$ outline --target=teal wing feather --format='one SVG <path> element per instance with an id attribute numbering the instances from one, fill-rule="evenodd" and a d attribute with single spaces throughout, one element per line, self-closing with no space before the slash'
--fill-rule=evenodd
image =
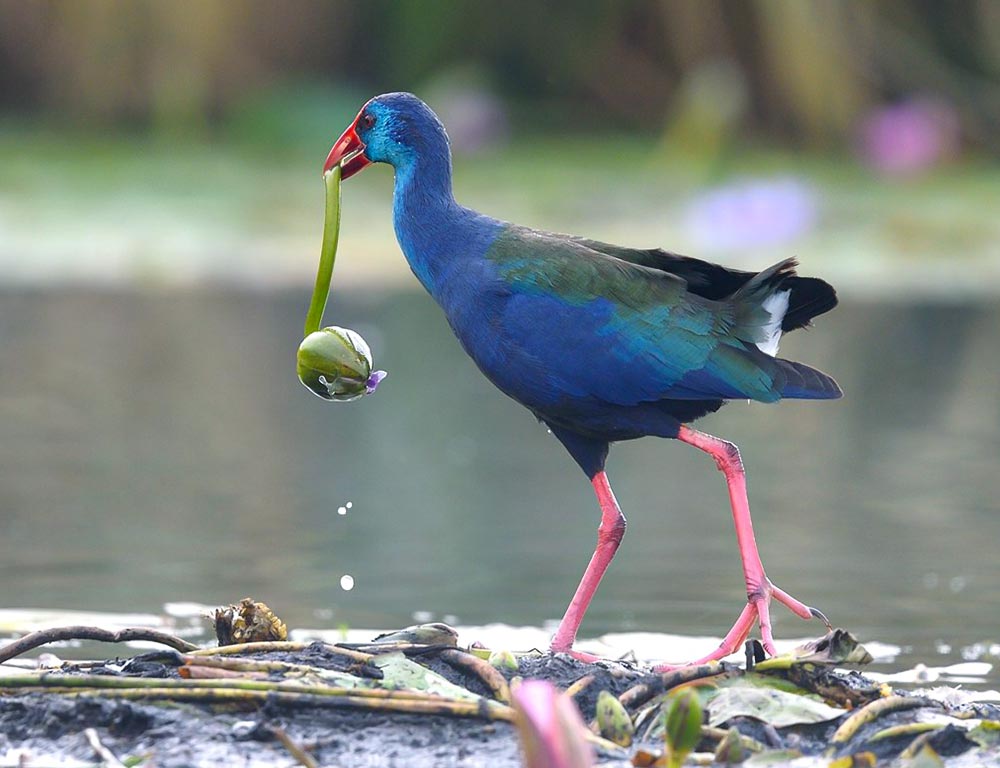
<path id="1" fill-rule="evenodd" d="M 512 295 L 501 322 L 507 345 L 536 361 L 535 367 L 554 371 L 559 389 L 625 405 L 663 399 L 744 398 L 771 401 L 780 398 L 781 372 L 772 359 L 753 346 L 767 317 L 755 304 L 730 300 L 714 301 L 691 292 L 685 280 L 673 274 L 601 253 L 575 240 L 512 226 L 495 241 L 487 253 Z"/>

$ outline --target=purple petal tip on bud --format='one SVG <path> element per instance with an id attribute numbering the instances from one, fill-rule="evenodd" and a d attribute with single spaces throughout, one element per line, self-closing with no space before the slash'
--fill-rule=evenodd
<path id="1" fill-rule="evenodd" d="M 370 394 L 376 391 L 379 384 L 387 375 L 387 371 L 375 370 L 369 377 L 366 383 L 366 394 Z"/>

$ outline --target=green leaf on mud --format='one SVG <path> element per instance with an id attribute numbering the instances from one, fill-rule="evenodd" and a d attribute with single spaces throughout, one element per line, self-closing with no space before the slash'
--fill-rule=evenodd
<path id="1" fill-rule="evenodd" d="M 749 686 L 731 686 L 720 691 L 708 705 L 710 726 L 717 726 L 735 717 L 742 716 L 752 717 L 777 727 L 823 722 L 839 718 L 845 714 L 845 710 L 832 707 L 808 696 L 798 695 L 779 690 Z"/>
<path id="2" fill-rule="evenodd" d="M 968 738 L 984 748 L 1000 744 L 1000 721 L 996 721 L 984 720 L 970 730 L 967 734 Z"/>
<path id="3" fill-rule="evenodd" d="M 401 653 L 392 653 L 378 656 L 372 659 L 371 663 L 383 671 L 380 687 L 395 690 L 410 690 L 423 691 L 449 698 L 476 701 L 482 697 L 450 682 L 440 675 L 407 658 Z"/>
<path id="4" fill-rule="evenodd" d="M 929 745 L 925 744 L 918 754 L 911 759 L 905 760 L 901 763 L 907 768 L 943 768 L 944 762 L 935 750 Z"/>
<path id="5" fill-rule="evenodd" d="M 783 677 L 748 672 L 739 677 L 722 680 L 718 682 L 719 689 L 737 686 L 742 687 L 762 688 L 776 690 L 795 695 L 810 695 L 809 691 L 797 685 L 793 682 Z"/>

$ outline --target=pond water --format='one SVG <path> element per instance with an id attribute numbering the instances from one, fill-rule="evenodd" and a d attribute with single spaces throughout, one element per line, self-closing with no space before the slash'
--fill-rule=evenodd
<path id="1" fill-rule="evenodd" d="M 560 617 L 592 550 L 598 513 L 589 484 L 561 448 L 527 412 L 492 389 L 461 351 L 436 307 L 422 293 L 359 293 L 333 302 L 326 319 L 361 331 L 390 375 L 376 395 L 352 404 L 325 404 L 298 384 L 293 363 L 307 300 L 306 291 L 203 290 L 172 293 L 51 290 L 0 292 L 0 607 L 158 613 L 167 602 L 226 603 L 250 594 L 269 603 L 292 627 L 397 627 L 425 619 L 538 626 Z M 761 554 L 772 580 L 861 637 L 903 647 L 898 663 L 942 665 L 975 658 L 995 664 L 985 682 L 996 685 L 1000 635 L 1000 355 L 1000 304 L 847 302 L 812 331 L 786 337 L 781 352 L 835 374 L 847 395 L 835 403 L 731 404 L 698 426 L 738 443 L 743 451 Z M 708 457 L 677 443 L 649 439 L 615 447 L 608 472 L 631 527 L 587 617 L 582 635 L 637 631 L 718 636 L 730 626 L 745 599 L 724 482 Z M 775 608 L 777 636 L 801 637 L 821 631 Z"/>

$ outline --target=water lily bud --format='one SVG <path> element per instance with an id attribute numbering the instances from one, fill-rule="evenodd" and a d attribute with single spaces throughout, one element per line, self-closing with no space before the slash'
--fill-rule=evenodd
<path id="1" fill-rule="evenodd" d="M 596 705 L 596 717 L 601 736 L 623 747 L 627 747 L 632 744 L 635 728 L 631 718 L 623 705 L 613 694 L 606 690 L 601 690 Z"/>
<path id="2" fill-rule="evenodd" d="M 382 371 L 372 371 L 372 357 L 368 345 L 360 335 L 351 329 L 329 326 L 308 335 L 299 346 L 297 357 L 297 370 L 300 381 L 317 396 L 330 401 L 346 402 L 372 393 L 386 373 Z"/>
<path id="3" fill-rule="evenodd" d="M 508 650 L 499 650 L 491 652 L 487 662 L 496 669 L 503 671 L 517 672 L 519 668 L 517 660 L 513 653 Z"/>
<path id="4" fill-rule="evenodd" d="M 665 744 L 668 757 L 668 765 L 672 768 L 682 765 L 686 757 L 695 749 L 701 738 L 702 708 L 696 692 L 687 688 L 669 697 L 670 703 L 665 714 Z"/>

